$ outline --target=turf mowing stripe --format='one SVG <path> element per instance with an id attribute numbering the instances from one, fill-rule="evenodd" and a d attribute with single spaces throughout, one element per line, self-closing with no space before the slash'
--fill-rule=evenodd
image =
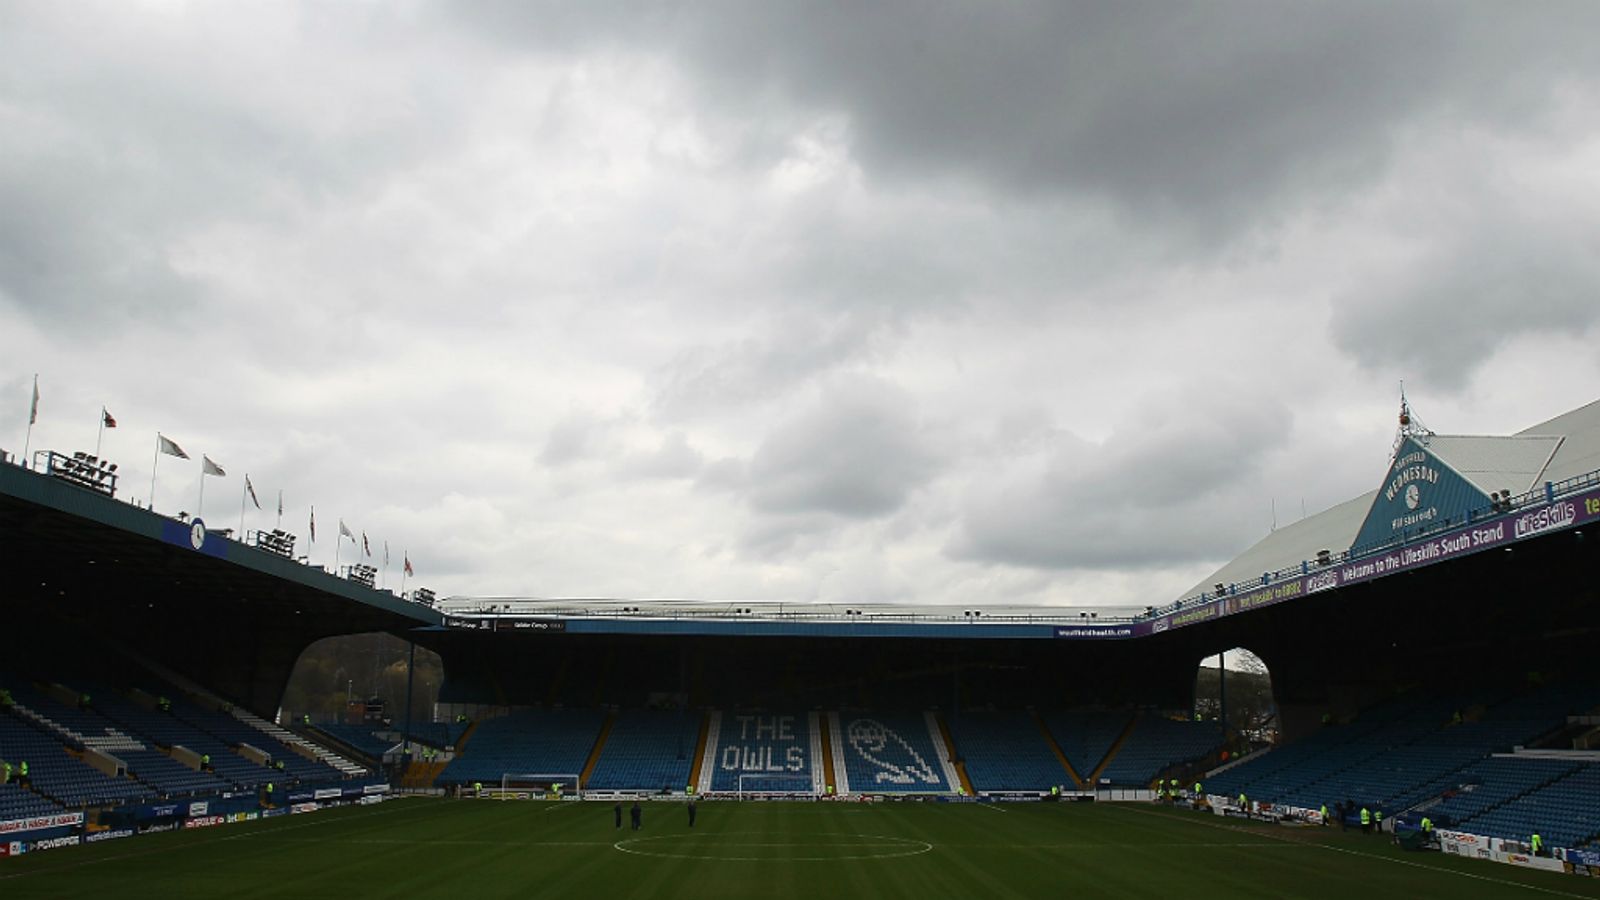
<path id="1" fill-rule="evenodd" d="M 1316 848 L 1358 857 L 1377 860 L 1434 872 L 1453 875 L 1509 887 L 1514 887 L 1545 894 L 1582 900 L 1593 900 L 1590 896 L 1442 867 L 1428 865 L 1413 861 L 1305 840 L 1222 824 L 1202 821 L 1197 821 L 1192 823 L 1226 831 L 1260 834 L 1276 841 Z M 1109 804 L 1114 807 L 1137 813 L 1174 821 L 1189 821 L 1180 817 L 1151 810 L 1142 810 L 1119 804 Z"/>
<path id="2" fill-rule="evenodd" d="M 193 835 L 194 839 L 180 842 L 169 842 L 165 845 L 139 851 L 76 861 L 52 867 L 0 874 L 0 880 L 8 880 L 72 869 L 78 869 L 103 863 L 142 857 L 179 850 L 186 850 L 227 841 L 235 841 L 256 836 L 265 833 L 279 833 L 318 825 L 347 821 L 350 816 L 339 816 L 332 819 L 286 824 L 274 828 L 269 832 L 252 832 L 243 834 L 217 835 L 211 840 L 206 839 L 214 836 L 192 831 L 171 833 Z M 358 821 L 411 810 L 399 809 L 369 812 Z M 270 819 L 255 821 L 277 824 Z"/>

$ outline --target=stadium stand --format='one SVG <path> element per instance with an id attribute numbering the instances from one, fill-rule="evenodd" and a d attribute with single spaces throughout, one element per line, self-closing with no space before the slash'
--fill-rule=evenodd
<path id="1" fill-rule="evenodd" d="M 919 714 L 842 714 L 836 739 L 842 742 L 847 781 L 851 791 L 858 793 L 945 793 L 954 790 L 943 764 L 944 754 L 940 753 L 926 718 Z"/>
<path id="2" fill-rule="evenodd" d="M 0 821 L 48 815 L 62 811 L 62 807 L 46 798 L 15 784 L 0 784 Z"/>
<path id="3" fill-rule="evenodd" d="M 443 750 L 454 749 L 469 728 L 470 722 L 425 722 L 427 723 L 412 723 L 410 735 L 413 741 L 431 746 Z"/>
<path id="4" fill-rule="evenodd" d="M 345 745 L 356 751 L 369 757 L 380 759 L 399 744 L 398 740 L 382 737 L 370 726 L 364 724 L 331 723 L 313 723 L 311 729 Z"/>
<path id="5" fill-rule="evenodd" d="M 700 715 L 679 711 L 642 710 L 622 712 L 616 717 L 597 762 L 584 787 L 596 790 L 682 790 L 688 779 L 700 723 Z"/>
<path id="6" fill-rule="evenodd" d="M 798 792 L 817 789 L 820 778 L 820 761 L 814 757 L 819 742 L 812 730 L 811 715 L 802 713 L 772 712 L 722 712 L 714 743 L 706 747 L 712 774 L 709 789 L 714 792 L 735 792 L 742 789 L 748 792 Z"/>
<path id="7" fill-rule="evenodd" d="M 1053 786 L 1071 785 L 1071 779 L 1049 746 L 1034 716 L 1027 712 L 965 711 L 946 720 L 973 787 L 980 791 L 1028 790 L 1047 791 Z"/>
<path id="8" fill-rule="evenodd" d="M 365 768 L 334 753 L 330 750 L 284 728 L 238 708 L 232 708 L 229 712 L 233 718 L 259 734 L 264 735 L 283 747 L 322 768 L 299 767 L 308 773 L 297 777 L 308 778 L 329 777 L 324 769 L 333 769 L 333 777 L 358 777 L 368 774 Z"/>
<path id="9" fill-rule="evenodd" d="M 1133 726 L 1114 755 L 1099 774 L 1100 783 L 1116 786 L 1144 786 L 1149 784 L 1161 773 L 1174 766 L 1193 762 L 1209 755 L 1224 742 L 1217 723 L 1175 720 L 1154 715 L 1143 715 L 1136 718 Z"/>
<path id="10" fill-rule="evenodd" d="M 0 758 L 17 763 L 25 761 L 30 765 L 30 789 L 67 807 L 96 806 L 155 799 L 157 795 L 154 790 L 131 779 L 107 775 L 71 755 L 61 740 L 14 716 L 0 716 Z"/>
<path id="11" fill-rule="evenodd" d="M 1045 723 L 1072 767 L 1085 780 L 1089 779 L 1130 723 L 1131 713 L 1124 711 L 1063 711 L 1044 714 Z"/>
<path id="12" fill-rule="evenodd" d="M 1420 807 L 1443 828 L 1462 825 L 1481 815 L 1578 771 L 1582 764 L 1567 760 L 1514 756 L 1495 756 L 1475 763 L 1460 772 L 1460 784 L 1447 790 L 1438 800 Z"/>
<path id="13" fill-rule="evenodd" d="M 437 783 L 463 785 L 478 782 L 498 785 L 505 774 L 581 774 L 606 715 L 599 710 L 521 710 L 505 716 L 480 722 L 466 751 L 451 761 L 438 776 Z"/>
<path id="14" fill-rule="evenodd" d="M 1583 774 L 1565 761 L 1498 762 L 1488 758 L 1563 728 L 1568 713 L 1590 707 L 1596 694 L 1584 685 L 1574 685 L 1517 694 L 1498 688 L 1431 695 L 1417 691 L 1372 707 L 1350 724 L 1331 725 L 1311 736 L 1210 778 L 1210 791 L 1229 796 L 1242 792 L 1255 799 L 1308 808 L 1350 800 L 1394 814 L 1414 808 L 1437 808 L 1439 820 L 1500 829 L 1481 832 L 1504 837 L 1525 836 L 1545 807 L 1560 808 L 1568 796 L 1600 810 L 1600 792 L 1585 793 L 1586 781 L 1563 782 Z M 1561 783 L 1559 790 L 1535 800 L 1528 799 Z"/>
<path id="15" fill-rule="evenodd" d="M 1497 837 L 1522 840 L 1538 831 L 1550 845 L 1560 847 L 1578 847 L 1600 840 L 1600 764 L 1588 764 L 1504 803 L 1486 810 L 1457 825 L 1460 830 Z"/>

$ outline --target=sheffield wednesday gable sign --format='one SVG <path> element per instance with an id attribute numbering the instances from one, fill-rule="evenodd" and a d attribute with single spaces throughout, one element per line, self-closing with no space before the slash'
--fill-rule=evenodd
<path id="1" fill-rule="evenodd" d="M 1465 523 L 1469 510 L 1486 508 L 1491 504 L 1488 496 L 1414 438 L 1409 436 L 1402 446 L 1352 546 L 1357 549 L 1374 547 L 1429 529 Z"/>

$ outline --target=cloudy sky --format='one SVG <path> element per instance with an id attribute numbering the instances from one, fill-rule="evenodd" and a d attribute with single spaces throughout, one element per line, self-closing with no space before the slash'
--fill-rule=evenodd
<path id="1" fill-rule="evenodd" d="M 1507 433 L 1600 397 L 1600 3 L 1579 2 L 803 3 L 53 2 L 0 1 L 0 399 L 0 448 L 22 448 L 34 372 L 42 395 L 33 448 L 93 449 L 102 404 L 118 418 L 103 454 L 121 463 L 123 498 L 147 501 L 156 430 L 228 469 L 207 484 L 204 513 L 213 526 L 236 526 L 246 471 L 269 511 L 249 514 L 246 527 L 270 526 L 277 490 L 301 539 L 313 503 L 320 528 L 311 560 L 332 565 L 337 519 L 393 548 L 392 587 L 403 548 L 440 594 L 1138 606 L 1172 599 L 1270 529 L 1374 487 L 1384 476 L 1401 379 L 1419 416 L 1440 433 Z M 165 513 L 198 508 L 198 465 L 163 457 L 154 502 Z"/>

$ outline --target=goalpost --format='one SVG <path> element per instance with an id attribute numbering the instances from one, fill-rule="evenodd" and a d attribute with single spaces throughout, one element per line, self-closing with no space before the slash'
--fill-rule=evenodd
<path id="1" fill-rule="evenodd" d="M 494 799 L 509 800 L 582 799 L 582 791 L 579 775 L 570 773 L 503 773 L 499 788 L 488 793 Z"/>
<path id="2" fill-rule="evenodd" d="M 793 799 L 797 798 L 814 799 L 818 793 L 812 775 L 741 773 L 738 777 L 737 799 L 742 801 L 748 799 Z"/>

